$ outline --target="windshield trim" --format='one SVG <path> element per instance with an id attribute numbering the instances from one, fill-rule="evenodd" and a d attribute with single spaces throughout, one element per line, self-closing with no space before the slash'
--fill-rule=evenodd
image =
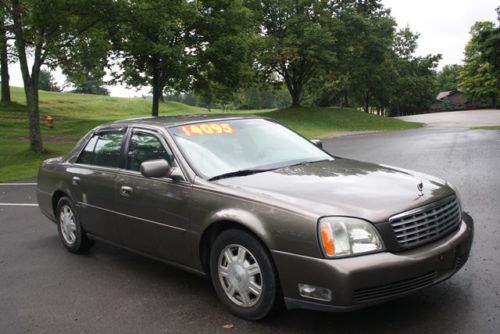
<path id="1" fill-rule="evenodd" d="M 236 116 L 235 117 L 219 118 L 213 118 L 202 120 L 198 120 L 190 122 L 183 122 L 178 124 L 174 124 L 166 126 L 165 128 L 188 165 L 195 173 L 195 174 L 208 182 L 213 177 L 210 177 L 201 172 L 192 162 L 189 156 L 185 152 L 183 147 L 178 142 L 177 138 L 171 130 L 172 129 L 182 126 L 192 124 L 211 122 L 215 122 L 223 120 L 228 121 L 232 121 L 247 120 L 258 119 L 274 123 L 287 129 L 300 137 L 305 140 L 318 149 L 322 151 L 332 159 L 332 161 L 338 159 L 328 152 L 312 143 L 311 140 L 305 137 L 293 129 L 271 118 L 267 117 L 250 116 L 246 117 Z M 281 167 L 274 168 L 274 170 L 291 166 L 298 163 L 298 160 L 293 161 L 283 162 L 285 165 Z M 290 162 L 293 164 L 286 164 Z M 258 167 L 254 168 L 258 170 Z M 307 162 L 306 160 L 303 162 Z"/>

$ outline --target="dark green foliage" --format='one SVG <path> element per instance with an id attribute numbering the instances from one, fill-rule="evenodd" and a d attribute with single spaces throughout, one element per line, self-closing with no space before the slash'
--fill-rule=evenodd
<path id="1" fill-rule="evenodd" d="M 380 6 L 376 6 L 377 1 L 373 1 L 371 7 L 355 5 L 344 10 L 341 17 L 343 23 L 337 50 L 338 65 L 326 71 L 322 71 L 319 76 L 312 79 L 308 88 L 308 103 L 324 106 L 332 105 L 361 107 L 366 112 L 393 116 L 407 114 L 420 113 L 428 110 L 435 97 L 435 71 L 440 55 L 429 55 L 425 57 L 414 57 L 419 35 L 415 34 L 407 27 L 395 33 L 395 20 Z"/>
<path id="2" fill-rule="evenodd" d="M 477 39 L 478 47 L 480 51 L 480 55 L 482 62 L 488 64 L 488 73 L 492 76 L 492 80 L 487 84 L 491 86 L 491 93 L 488 95 L 491 99 L 491 105 L 495 108 L 497 107 L 498 99 L 500 95 L 500 25 L 497 26 L 489 29 L 481 29 L 478 33 Z M 498 7 L 497 11 L 499 15 L 499 23 L 500 21 L 500 7 Z"/>
<path id="3" fill-rule="evenodd" d="M 255 85 L 250 87 L 241 89 L 239 90 L 233 100 L 231 100 L 229 104 L 225 103 L 219 103 L 207 100 L 203 95 L 197 95 L 196 93 L 192 92 L 169 94 L 164 98 L 168 101 L 174 101 L 183 103 L 188 105 L 210 109 L 215 108 L 225 110 L 248 110 L 267 109 L 284 108 L 290 106 L 291 101 L 290 96 L 287 90 L 284 86 L 278 87 L 260 87 Z"/>
<path id="4" fill-rule="evenodd" d="M 389 116 L 395 116 L 421 113 L 427 111 L 434 100 L 436 95 L 435 76 L 435 69 L 441 57 L 440 55 L 430 55 L 425 57 L 418 57 L 407 59 L 399 59 L 396 63 L 398 74 L 398 78 L 391 84 L 394 88 L 393 95 L 389 105 Z"/>
<path id="5" fill-rule="evenodd" d="M 77 82 L 73 83 L 73 87 L 75 87 L 70 92 L 82 94 L 105 95 L 109 95 L 109 91 L 108 89 L 104 87 L 104 85 L 102 81 L 86 81 L 82 82 Z"/>
<path id="6" fill-rule="evenodd" d="M 437 90 L 438 92 L 455 90 L 459 88 L 459 76 L 461 71 L 463 67 L 460 65 L 453 64 L 455 65 L 446 65 L 437 73 L 436 82 Z"/>
<path id="7" fill-rule="evenodd" d="M 496 108 L 498 99 L 500 95 L 500 27 L 495 27 L 494 23 L 490 22 L 477 22 L 471 29 L 471 39 L 467 45 L 465 51 L 465 63 L 463 69 L 460 73 L 460 86 L 465 90 L 469 100 L 480 104 L 485 102 Z"/>
<path id="8" fill-rule="evenodd" d="M 347 89 L 356 100 L 359 101 L 362 107 L 365 112 L 370 112 L 372 107 L 379 105 L 379 109 L 383 110 L 391 93 L 389 84 L 395 80 L 394 64 L 392 62 L 392 44 L 394 40 L 395 20 L 389 16 L 389 12 L 384 11 L 379 7 L 373 7 L 374 12 L 369 11 L 368 7 L 362 6 L 355 11 L 349 14 L 348 24 L 350 25 L 350 40 L 346 42 L 349 50 L 343 57 L 343 63 L 347 65 L 346 73 L 347 77 Z"/>
<path id="9" fill-rule="evenodd" d="M 189 83 L 188 70 L 193 62 L 194 58 L 190 51 L 195 43 L 192 34 L 192 27 L 196 17 L 196 3 L 182 0 L 134 0 L 130 1 L 120 1 L 121 8 L 116 13 L 119 17 L 118 25 L 113 34 L 115 57 L 121 71 L 116 75 L 119 80 L 131 86 L 151 86 L 153 91 L 153 98 L 152 115 L 158 117 L 159 103 L 165 89 L 176 90 L 183 90 Z"/>
<path id="10" fill-rule="evenodd" d="M 39 89 L 41 90 L 50 91 L 54 91 L 58 92 L 62 90 L 57 86 L 57 84 L 54 78 L 49 70 L 44 70 L 43 68 L 40 72 L 39 79 Z"/>
<path id="11" fill-rule="evenodd" d="M 249 1 L 239 0 L 206 0 L 198 2 L 195 30 L 197 41 L 195 47 L 196 61 L 194 65 L 194 90 L 198 96 L 202 97 L 209 108 L 216 104 L 225 109 L 231 104 L 238 99 L 238 93 L 243 89 L 251 85 L 255 76 L 255 72 L 252 67 L 252 62 L 255 57 L 257 39 L 258 23 L 256 15 L 249 7 Z"/>
<path id="12" fill-rule="evenodd" d="M 340 22 L 336 17 L 335 12 L 336 8 L 328 1 L 316 0 L 271 0 L 262 2 L 259 11 L 262 23 L 262 49 L 259 55 L 259 62 L 262 66 L 262 71 L 266 73 L 270 82 L 283 81 L 290 93 L 292 100 L 292 105 L 296 106 L 300 105 L 307 84 L 324 70 L 333 67 L 336 60 L 336 32 L 339 27 Z"/>

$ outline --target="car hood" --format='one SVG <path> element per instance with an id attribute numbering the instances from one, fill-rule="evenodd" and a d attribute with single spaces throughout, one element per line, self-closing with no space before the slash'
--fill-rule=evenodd
<path id="1" fill-rule="evenodd" d="M 431 202 L 454 193 L 443 180 L 424 174 L 388 166 L 368 163 L 347 159 L 338 158 L 331 161 L 324 161 L 302 165 L 293 166 L 247 176 L 227 178 L 217 181 L 218 184 L 237 190 L 241 195 L 245 194 L 270 204 L 278 204 L 291 210 L 299 210 L 314 214 L 319 217 L 331 215 L 352 216 L 362 218 L 376 223 L 386 221 L 390 216 Z M 421 192 L 417 187 L 420 183 L 423 187 Z"/>

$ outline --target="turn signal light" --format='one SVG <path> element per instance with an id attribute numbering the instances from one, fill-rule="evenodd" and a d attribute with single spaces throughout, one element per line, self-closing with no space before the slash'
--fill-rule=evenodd
<path id="1" fill-rule="evenodd" d="M 321 231 L 321 235 L 323 248 L 327 256 L 332 257 L 335 255 L 335 248 L 333 239 L 333 235 L 331 225 L 328 223 L 323 223 L 320 225 Z"/>

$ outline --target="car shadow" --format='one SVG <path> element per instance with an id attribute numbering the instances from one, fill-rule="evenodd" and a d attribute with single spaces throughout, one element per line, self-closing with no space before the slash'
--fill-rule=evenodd
<path id="1" fill-rule="evenodd" d="M 403 328 L 408 332 L 420 332 L 435 328 L 435 324 L 454 321 L 456 317 L 466 317 L 469 311 L 467 299 L 456 300 L 463 288 L 449 281 L 396 300 L 364 309 L 345 313 L 332 313 L 302 310 L 281 311 L 264 320 L 256 322 L 242 320 L 229 314 L 218 300 L 208 279 L 189 273 L 177 268 L 130 252 L 113 246 L 98 242 L 94 248 L 84 256 L 112 268 L 115 273 L 119 272 L 120 276 L 124 275 L 136 285 L 132 288 L 140 291 L 146 287 L 154 290 L 153 294 L 159 298 L 182 300 L 186 312 L 197 312 L 200 323 L 209 319 L 218 319 L 218 323 L 213 323 L 203 326 L 212 326 L 219 331 L 223 323 L 231 323 L 235 329 L 239 328 L 245 332 L 273 333 L 288 332 L 298 333 L 307 332 L 368 332 L 400 332 Z M 449 314 L 450 309 L 454 309 L 453 318 L 445 319 L 442 314 Z M 172 320 L 163 314 L 164 318 L 155 320 L 168 322 Z M 144 312 L 152 311 L 144 308 Z"/>

